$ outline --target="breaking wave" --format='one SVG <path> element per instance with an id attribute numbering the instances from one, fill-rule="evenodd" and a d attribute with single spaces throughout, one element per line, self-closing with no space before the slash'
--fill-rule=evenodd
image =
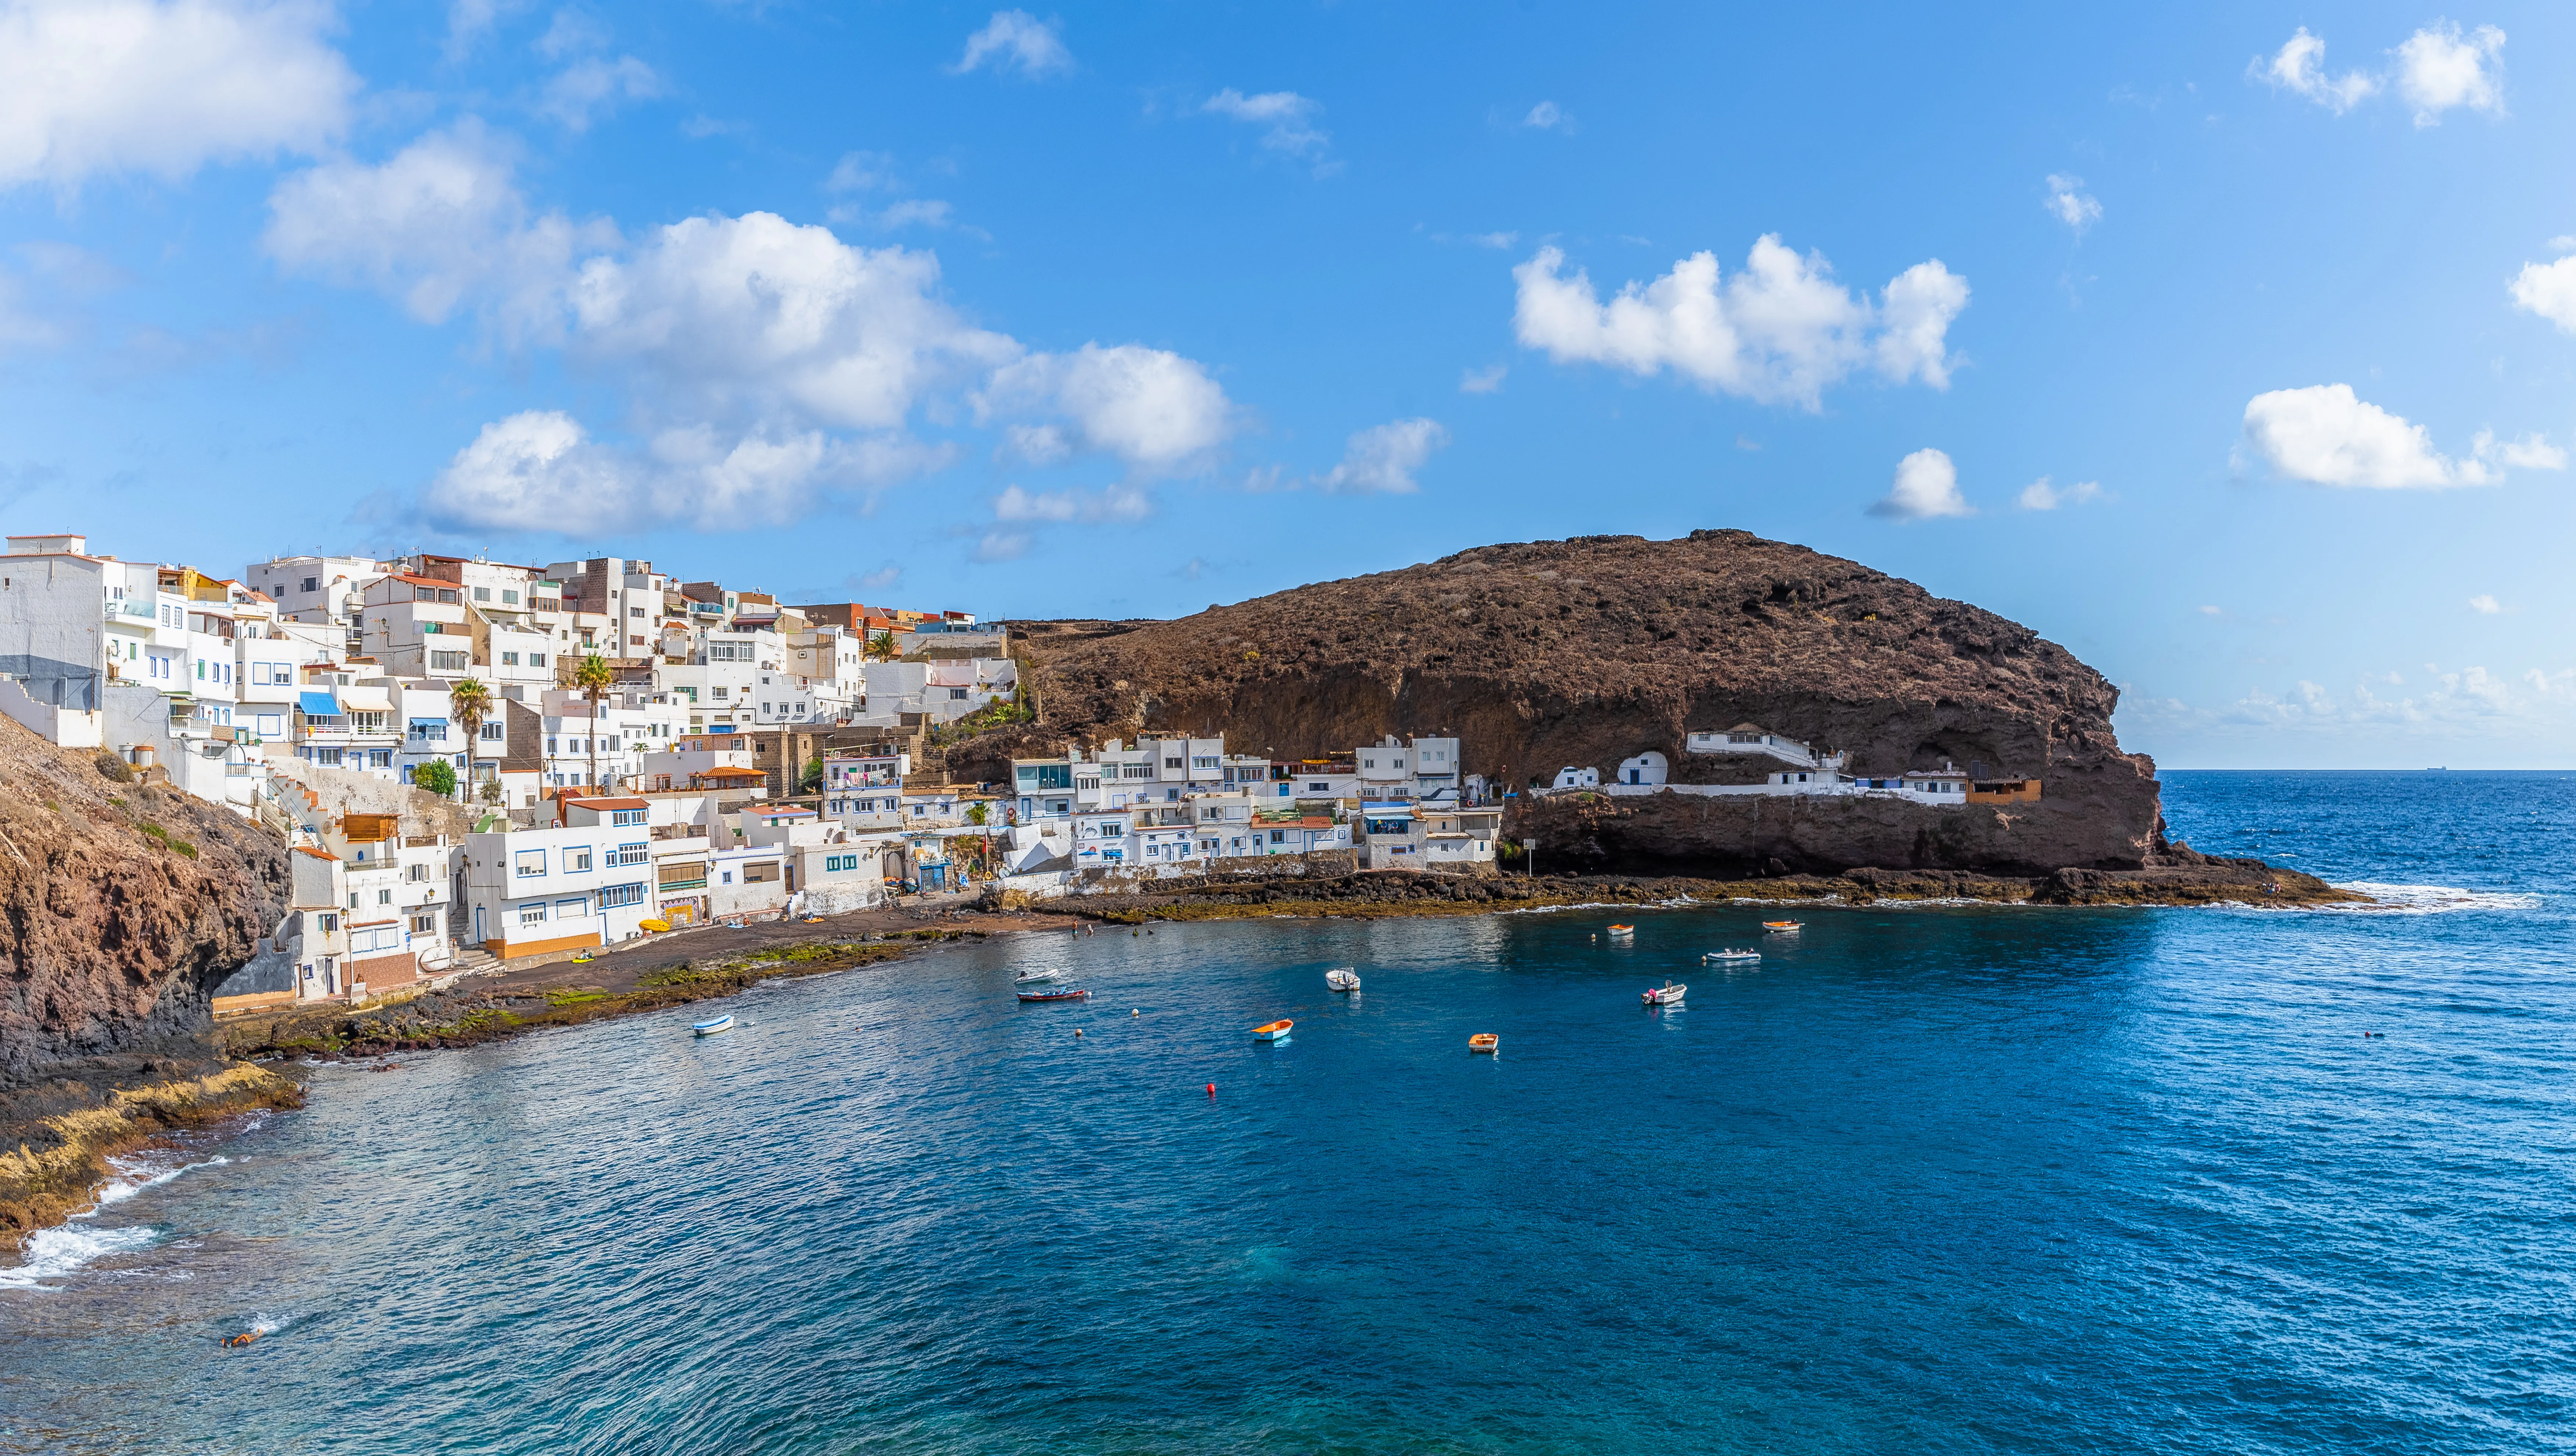
<path id="1" fill-rule="evenodd" d="M 2522 910 L 2540 908 L 2541 897 L 2530 894 L 2473 890 L 2454 887 L 2359 881 L 2337 883 L 2334 888 L 2368 896 L 2375 904 L 2322 906 L 2314 908 L 2349 913 L 2396 913 L 2423 914 L 2465 911 Z"/>

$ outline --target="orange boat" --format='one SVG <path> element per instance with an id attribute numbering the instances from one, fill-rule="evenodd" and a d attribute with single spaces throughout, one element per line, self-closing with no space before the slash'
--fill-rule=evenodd
<path id="1" fill-rule="evenodd" d="M 1496 1034 L 1472 1034 L 1468 1043 L 1471 1053 L 1493 1054 L 1498 1052 L 1499 1040 Z"/>
<path id="2" fill-rule="evenodd" d="M 1293 1026 L 1293 1020 L 1281 1019 L 1255 1028 L 1253 1034 L 1257 1040 L 1274 1043 L 1281 1042 L 1289 1039 Z"/>
<path id="3" fill-rule="evenodd" d="M 1762 923 L 1765 932 L 1776 934 L 1795 933 L 1802 928 L 1801 922 L 1792 921 L 1766 921 Z"/>
<path id="4" fill-rule="evenodd" d="M 1615 937 L 1633 936 L 1635 926 L 1628 924 L 1613 924 L 1607 927 L 1608 933 Z"/>

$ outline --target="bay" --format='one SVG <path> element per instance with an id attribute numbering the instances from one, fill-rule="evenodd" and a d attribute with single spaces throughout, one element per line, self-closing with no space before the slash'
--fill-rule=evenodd
<path id="1" fill-rule="evenodd" d="M 2395 910 L 1803 908 L 1797 937 L 1762 937 L 1762 909 L 1609 911 L 1385 922 L 1254 921 L 997 941 L 741 997 L 736 1034 L 693 1040 L 685 1010 L 405 1060 L 398 1072 L 319 1066 L 309 1109 L 134 1164 L 120 1198 L 0 1273 L 0 1451 L 522 1452 L 1523 1451 L 2528 1451 L 2566 1448 L 2576 1421 L 2576 1105 L 2570 1104 L 2576 777 L 2558 774 L 2169 774 L 2167 811 L 2180 838 L 2384 889 Z M 1040 965 L 1094 988 L 1084 1006 L 1020 1006 L 1010 978 Z M 1637 993 L 1670 977 L 1691 985 L 1686 1010 L 1646 1011 Z M 1719 972 L 1701 953 L 1749 943 L 1759 966 Z M 1321 972 L 1350 963 L 1366 978 L 1356 997 L 1329 994 Z M 1287 1044 L 1254 1045 L 1252 1025 L 1295 1017 Z"/>

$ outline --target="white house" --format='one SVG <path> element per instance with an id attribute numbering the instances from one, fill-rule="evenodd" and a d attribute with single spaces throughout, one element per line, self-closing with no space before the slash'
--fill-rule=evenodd
<path id="1" fill-rule="evenodd" d="M 644 821 L 650 809 L 643 799 L 586 800 L 593 823 L 472 834 L 464 844 L 469 937 L 502 959 L 615 943 L 642 934 L 641 923 L 655 911 L 650 833 Z"/>

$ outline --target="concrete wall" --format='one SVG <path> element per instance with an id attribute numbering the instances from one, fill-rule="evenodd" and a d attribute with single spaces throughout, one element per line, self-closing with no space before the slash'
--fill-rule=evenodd
<path id="1" fill-rule="evenodd" d="M 104 713 L 59 707 L 36 699 L 21 681 L 0 679 L 0 712 L 58 746 L 69 748 L 97 748 L 105 743 Z M 58 680 L 52 685 L 58 690 L 65 685 Z"/>
<path id="2" fill-rule="evenodd" d="M 0 573 L 9 583 L 0 593 L 0 672 L 21 680 L 35 702 L 83 711 L 97 711 L 104 678 L 103 563 L 72 555 L 29 555 L 0 558 Z"/>

